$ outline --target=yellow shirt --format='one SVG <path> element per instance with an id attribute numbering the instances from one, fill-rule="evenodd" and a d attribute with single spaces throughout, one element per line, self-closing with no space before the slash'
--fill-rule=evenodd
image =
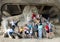
<path id="1" fill-rule="evenodd" d="M 22 28 L 20 28 L 20 32 L 23 32 L 25 30 Z"/>

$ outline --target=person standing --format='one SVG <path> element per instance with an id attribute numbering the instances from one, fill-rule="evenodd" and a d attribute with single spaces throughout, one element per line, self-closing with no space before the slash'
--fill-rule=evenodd
<path id="1" fill-rule="evenodd" d="M 31 21 L 29 21 L 29 24 L 28 22 L 27 26 L 29 29 L 29 34 L 31 38 L 32 36 L 32 32 L 33 34 L 32 28 L 33 30 L 33 25 Z"/>
<path id="2" fill-rule="evenodd" d="M 42 34 L 43 26 L 41 20 L 40 21 L 38 25 L 38 34 L 40 40 L 42 38 Z"/>
<path id="3" fill-rule="evenodd" d="M 46 31 L 46 37 L 49 38 L 49 23 L 46 23 L 45 29 Z"/>
<path id="4" fill-rule="evenodd" d="M 34 23 L 33 29 L 35 37 L 38 37 L 38 24 L 36 23 Z"/>
<path id="5" fill-rule="evenodd" d="M 49 33 L 51 39 L 52 37 L 53 39 L 54 35 L 52 28 L 55 26 L 53 24 L 49 23 Z"/>

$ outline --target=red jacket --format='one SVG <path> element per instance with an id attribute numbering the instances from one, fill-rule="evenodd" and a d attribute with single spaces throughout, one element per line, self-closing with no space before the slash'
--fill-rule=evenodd
<path id="1" fill-rule="evenodd" d="M 46 30 L 49 30 L 49 26 L 47 24 L 45 27 Z"/>
<path id="2" fill-rule="evenodd" d="M 32 17 L 33 20 L 36 16 L 33 12 Z"/>

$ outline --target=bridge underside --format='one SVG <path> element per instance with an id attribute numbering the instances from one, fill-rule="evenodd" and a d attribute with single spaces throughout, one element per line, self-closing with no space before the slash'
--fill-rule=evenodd
<path id="1" fill-rule="evenodd" d="M 16 16 L 22 14 L 25 6 L 29 5 L 30 6 L 34 6 L 38 9 L 38 13 L 43 15 L 43 17 L 48 18 L 48 17 L 53 18 L 58 18 L 60 21 L 60 15 L 59 17 L 60 13 L 60 7 L 59 3 L 60 1 L 58 0 L 59 1 L 55 0 L 36 0 L 38 1 L 34 0 L 29 1 L 31 0 L 2 0 L 1 3 L 0 7 L 1 5 L 1 14 L 0 18 L 2 15 L 2 17 L 6 16 L 7 17 Z"/>
<path id="2" fill-rule="evenodd" d="M 26 6 L 28 6 L 33 7 L 33 6 L 37 8 L 38 10 L 38 14 L 42 14 L 44 16 L 42 17 L 49 18 L 47 17 L 54 18 L 55 18 L 59 16 L 58 14 L 60 13 L 58 8 L 56 6 L 50 5 L 41 4 L 39 5 L 40 4 L 36 5 L 32 5 L 34 4 L 28 5 L 24 4 L 26 5 L 20 4 L 14 3 L 16 4 L 12 3 L 8 3 L 4 5 L 1 10 L 2 16 L 6 16 L 6 17 L 19 15 L 22 14 L 25 7 Z"/>

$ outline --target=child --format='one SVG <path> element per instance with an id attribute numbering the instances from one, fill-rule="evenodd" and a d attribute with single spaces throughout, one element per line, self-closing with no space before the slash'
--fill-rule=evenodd
<path id="1" fill-rule="evenodd" d="M 38 24 L 36 23 L 34 23 L 34 27 L 32 28 L 35 30 L 33 30 L 36 38 L 38 34 Z"/>
<path id="2" fill-rule="evenodd" d="M 26 37 L 28 37 L 29 31 L 29 27 L 28 29 L 27 24 L 25 24 L 24 29 L 24 33 Z"/>
<path id="3" fill-rule="evenodd" d="M 39 39 L 43 38 L 42 37 L 42 34 L 43 26 L 41 22 L 38 26 L 38 31 Z"/>
<path id="4" fill-rule="evenodd" d="M 10 27 L 11 28 L 7 29 L 6 33 L 8 34 L 9 38 L 12 38 L 12 34 L 14 33 L 13 29 Z"/>
<path id="5" fill-rule="evenodd" d="M 49 30 L 50 38 L 53 38 L 54 36 L 54 34 L 52 28 L 54 27 L 50 22 L 49 25 Z"/>
<path id="6" fill-rule="evenodd" d="M 42 19 L 38 19 L 39 23 L 38 24 L 38 35 L 40 40 L 42 37 L 42 31 L 43 33 L 42 29 L 43 31 L 43 26 L 41 20 Z"/>
<path id="7" fill-rule="evenodd" d="M 18 36 L 19 38 L 23 38 L 24 36 L 23 37 L 24 34 L 23 33 L 24 29 L 22 25 L 19 29 L 18 27 Z"/>
<path id="8" fill-rule="evenodd" d="M 30 20 L 28 24 L 27 25 L 27 26 L 29 29 L 29 33 L 30 37 L 32 37 L 32 33 L 33 31 L 32 30 L 33 26 L 31 21 Z"/>
<path id="9" fill-rule="evenodd" d="M 45 27 L 46 33 L 46 37 L 49 38 L 49 28 L 48 24 L 49 26 L 48 22 Z"/>
<path id="10" fill-rule="evenodd" d="M 18 32 L 21 34 L 22 34 L 24 30 L 23 26 L 21 26 L 21 29 L 20 27 Z"/>

